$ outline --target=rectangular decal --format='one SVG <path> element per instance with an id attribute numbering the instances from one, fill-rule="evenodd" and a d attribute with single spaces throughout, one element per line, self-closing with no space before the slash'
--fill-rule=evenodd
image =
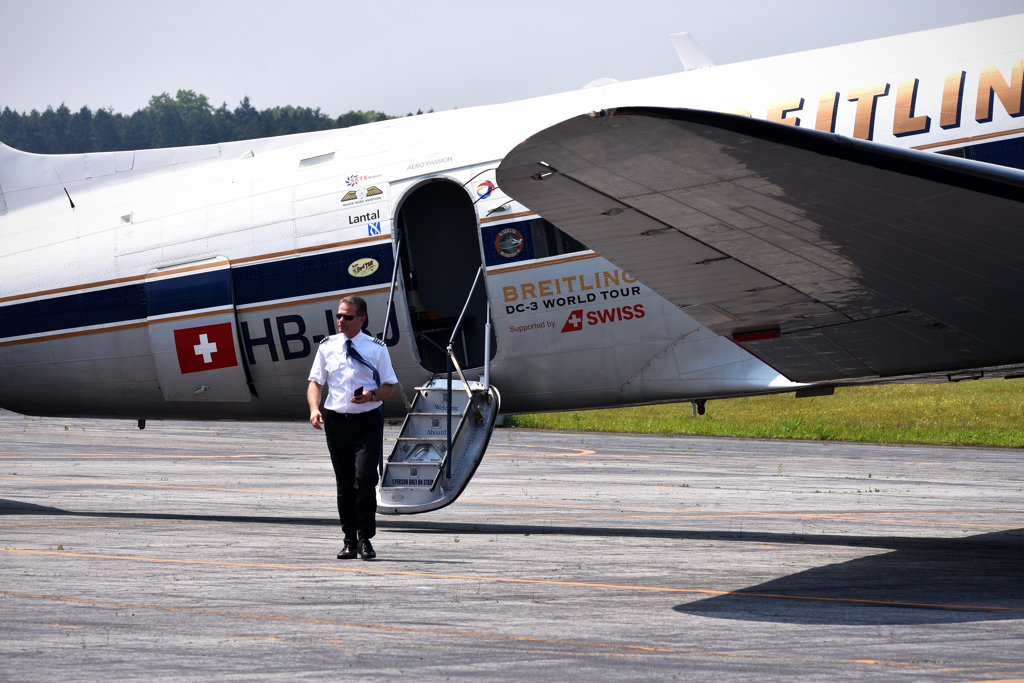
<path id="1" fill-rule="evenodd" d="M 186 374 L 207 370 L 237 366 L 237 361 L 233 339 L 232 326 L 229 322 L 219 324 L 179 329 L 174 330 L 174 340 L 181 373 Z"/>
<path id="2" fill-rule="evenodd" d="M 366 176 L 353 175 L 346 180 L 346 188 L 343 192 L 340 202 L 341 208 L 345 209 L 382 202 L 386 202 L 389 196 L 389 183 L 377 180 L 365 181 Z"/>

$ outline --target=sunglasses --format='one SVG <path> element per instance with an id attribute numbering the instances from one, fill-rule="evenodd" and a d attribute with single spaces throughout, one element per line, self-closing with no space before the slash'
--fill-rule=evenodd
<path id="1" fill-rule="evenodd" d="M 360 316 L 351 315 L 345 314 L 339 314 L 341 313 L 335 315 L 338 320 L 351 321 Z"/>

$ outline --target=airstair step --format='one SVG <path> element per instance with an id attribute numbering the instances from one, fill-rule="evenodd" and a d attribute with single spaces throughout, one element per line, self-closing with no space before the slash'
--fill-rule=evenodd
<path id="1" fill-rule="evenodd" d="M 453 393 L 450 403 L 443 400 L 445 381 L 434 378 L 426 387 L 417 387 L 417 394 L 400 432 L 385 460 L 377 497 L 378 511 L 383 514 L 412 514 L 437 509 L 453 502 L 465 488 L 480 462 L 491 436 L 499 407 L 500 398 L 496 389 L 477 382 L 470 383 L 452 382 Z M 452 418 L 450 431 L 445 418 L 450 404 Z M 472 389 L 473 395 L 467 395 L 467 389 Z M 447 446 L 452 439 L 450 453 Z"/>
<path id="2" fill-rule="evenodd" d="M 420 419 L 431 418 L 444 417 L 448 414 L 446 410 L 440 410 L 435 412 L 420 412 L 420 411 L 408 414 L 412 418 L 422 418 Z M 457 405 L 453 407 L 452 415 L 454 421 L 464 413 L 464 407 Z"/>
<path id="3" fill-rule="evenodd" d="M 437 476 L 441 462 L 389 462 L 386 479 L 381 489 L 383 491 L 392 491 L 396 489 L 409 488 L 422 489 L 431 487 Z"/>
<path id="4" fill-rule="evenodd" d="M 446 416 L 446 411 L 442 411 L 440 412 L 413 412 L 407 413 L 411 417 L 431 417 Z M 460 414 L 459 412 L 453 411 L 453 419 L 456 419 Z"/>

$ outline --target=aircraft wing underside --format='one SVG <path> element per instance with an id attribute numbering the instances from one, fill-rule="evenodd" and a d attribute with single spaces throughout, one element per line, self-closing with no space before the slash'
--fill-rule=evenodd
<path id="1" fill-rule="evenodd" d="M 636 277 L 713 331 L 732 339 L 794 381 L 828 382 L 1024 363 L 1024 172 L 725 114 L 682 109 L 622 108 L 611 112 L 571 119 L 531 136 L 506 156 L 498 171 L 498 182 L 504 191 Z"/>

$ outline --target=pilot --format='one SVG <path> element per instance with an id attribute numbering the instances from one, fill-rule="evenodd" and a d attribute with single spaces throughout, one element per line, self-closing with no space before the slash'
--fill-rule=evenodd
<path id="1" fill-rule="evenodd" d="M 340 559 L 373 559 L 376 555 L 370 540 L 375 534 L 377 467 L 382 448 L 383 432 L 382 401 L 390 397 L 398 381 L 384 343 L 361 331 L 367 316 L 366 302 L 358 296 L 347 296 L 340 301 L 337 314 L 339 334 L 330 336 L 320 344 L 310 372 L 307 393 L 311 425 L 317 429 L 324 429 L 337 484 L 337 502 L 344 538 L 344 547 L 336 556 Z M 329 390 L 323 412 L 319 409 L 322 390 L 325 382 Z"/>

